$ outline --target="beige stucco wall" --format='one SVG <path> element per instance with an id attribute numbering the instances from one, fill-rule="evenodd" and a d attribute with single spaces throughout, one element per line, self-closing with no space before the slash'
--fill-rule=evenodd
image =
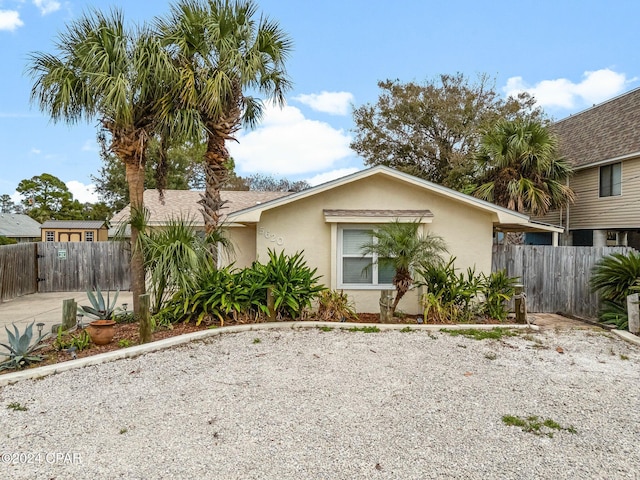
<path id="1" fill-rule="evenodd" d="M 576 194 L 576 200 L 574 205 L 570 206 L 569 217 L 569 225 L 571 230 L 578 229 L 604 229 L 627 228 L 637 229 L 640 224 L 640 158 L 622 161 L 621 178 L 622 176 L 621 196 L 599 197 L 599 167 L 593 167 L 578 171 L 571 180 L 571 186 Z"/>
<path id="2" fill-rule="evenodd" d="M 290 254 L 303 250 L 308 266 L 317 267 L 322 283 L 331 288 L 338 288 L 335 277 L 337 228 L 324 221 L 323 209 L 427 209 L 434 213 L 433 223 L 425 225 L 427 230 L 443 237 L 447 243 L 451 255 L 457 257 L 456 267 L 463 271 L 468 267 L 476 266 L 476 271 L 489 273 L 491 269 L 492 218 L 490 213 L 387 176 L 375 175 L 263 212 L 260 222 L 256 230 L 256 251 L 259 261 L 266 261 L 268 248 Z M 359 312 L 377 312 L 380 291 L 367 289 L 345 290 L 354 301 Z M 407 313 L 419 313 L 421 309 L 418 303 L 418 293 L 414 292 L 399 304 L 399 308 Z"/>
<path id="3" fill-rule="evenodd" d="M 223 254 L 221 257 L 221 263 L 225 266 L 235 261 L 235 267 L 240 268 L 249 267 L 256 257 L 256 228 L 254 224 L 241 227 L 229 227 L 224 230 L 233 247 L 233 251 L 231 255 Z"/>

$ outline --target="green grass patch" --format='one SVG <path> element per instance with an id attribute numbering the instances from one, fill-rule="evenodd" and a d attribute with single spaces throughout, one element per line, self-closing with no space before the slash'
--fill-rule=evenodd
<path id="1" fill-rule="evenodd" d="M 318 327 L 318 329 L 324 332 L 329 332 L 333 330 L 333 327 L 325 326 L 322 326 Z"/>
<path id="2" fill-rule="evenodd" d="M 366 326 L 362 327 L 353 327 L 348 329 L 348 331 L 353 332 L 373 333 L 377 333 L 381 331 L 379 328 L 375 326 Z"/>
<path id="3" fill-rule="evenodd" d="M 453 336 L 463 336 L 477 340 L 492 339 L 499 340 L 505 337 L 517 336 L 517 334 L 511 330 L 498 327 L 489 330 L 473 329 L 463 329 L 459 330 L 445 329 L 440 330 Z"/>
<path id="4" fill-rule="evenodd" d="M 254 345 L 255 344 L 261 343 L 261 339 L 259 338 L 254 338 L 253 341 Z"/>
<path id="5" fill-rule="evenodd" d="M 8 404 L 7 408 L 16 411 L 27 411 L 28 409 L 27 407 L 22 405 L 18 402 L 13 402 Z"/>
<path id="6" fill-rule="evenodd" d="M 407 333 L 412 332 L 415 330 L 408 326 L 403 328 L 399 331 L 402 333 Z"/>
<path id="7" fill-rule="evenodd" d="M 525 432 L 546 436 L 552 438 L 554 434 L 554 431 L 566 431 L 573 434 L 577 433 L 577 430 L 572 426 L 564 427 L 557 422 L 551 419 L 541 419 L 536 416 L 530 416 L 525 418 L 511 415 L 506 415 L 502 417 L 503 423 L 508 426 L 515 426 L 520 428 Z"/>
<path id="8" fill-rule="evenodd" d="M 620 355 L 620 359 L 623 360 L 629 360 L 629 357 L 627 355 L 621 354 Z"/>

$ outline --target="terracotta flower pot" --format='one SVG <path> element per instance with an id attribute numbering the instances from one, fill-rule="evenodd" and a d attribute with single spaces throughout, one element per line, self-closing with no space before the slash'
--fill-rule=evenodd
<path id="1" fill-rule="evenodd" d="M 89 323 L 87 330 L 93 343 L 97 345 L 104 345 L 111 342 L 115 333 L 115 328 L 114 326 L 116 322 L 113 320 L 96 320 Z"/>

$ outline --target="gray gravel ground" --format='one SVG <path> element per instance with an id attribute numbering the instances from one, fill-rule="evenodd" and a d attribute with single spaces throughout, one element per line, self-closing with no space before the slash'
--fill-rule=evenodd
<path id="1" fill-rule="evenodd" d="M 308 479 L 554 478 L 637 478 L 640 474 L 640 349 L 598 330 L 550 331 L 503 339 L 478 341 L 445 333 L 363 333 L 313 330 L 251 332 L 223 335 L 209 341 L 12 385 L 0 389 L 0 478 L 11 479 Z M 503 415 L 547 417 L 576 432 L 558 431 L 552 436 L 532 434 L 503 423 Z M 14 402 L 27 408 L 26 412 L 6 407 Z"/>

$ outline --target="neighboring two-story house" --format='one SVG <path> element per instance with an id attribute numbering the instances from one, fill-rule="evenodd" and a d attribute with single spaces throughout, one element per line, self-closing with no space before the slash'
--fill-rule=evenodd
<path id="1" fill-rule="evenodd" d="M 627 245 L 640 249 L 640 89 L 636 89 L 557 122 L 553 127 L 560 140 L 560 153 L 574 166 L 575 174 L 568 182 L 576 194 L 575 203 L 564 208 L 550 213 L 543 220 L 548 223 L 565 226 L 564 244 L 578 246 L 604 246 Z"/>

